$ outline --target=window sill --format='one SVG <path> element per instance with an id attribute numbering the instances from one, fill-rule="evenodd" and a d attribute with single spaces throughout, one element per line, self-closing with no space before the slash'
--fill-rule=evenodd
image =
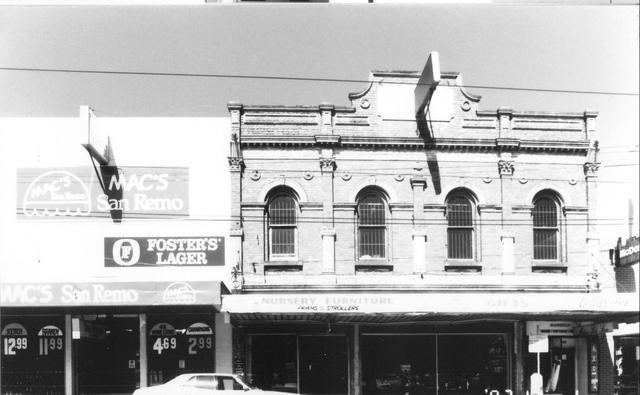
<path id="1" fill-rule="evenodd" d="M 266 260 L 264 264 L 278 264 L 284 262 L 294 262 L 298 261 L 298 259 L 297 255 L 270 255 L 270 260 Z"/>
<path id="2" fill-rule="evenodd" d="M 285 273 L 299 272 L 301 273 L 303 269 L 303 265 L 297 262 L 265 262 L 264 267 L 264 274 L 266 275 L 270 274 Z"/>
<path id="3" fill-rule="evenodd" d="M 566 263 L 555 260 L 533 260 L 532 263 L 532 273 L 559 273 L 563 274 L 567 272 L 568 267 Z"/>
<path id="4" fill-rule="evenodd" d="M 356 272 L 393 272 L 393 265 L 389 263 L 386 258 L 372 258 L 370 259 L 361 259 L 356 262 L 355 267 Z"/>
<path id="5" fill-rule="evenodd" d="M 445 261 L 445 272 L 463 272 L 480 273 L 482 270 L 482 264 L 472 259 L 449 259 Z"/>

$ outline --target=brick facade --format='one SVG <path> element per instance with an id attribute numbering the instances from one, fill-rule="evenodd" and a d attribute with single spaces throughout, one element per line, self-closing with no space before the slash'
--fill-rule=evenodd
<path id="1" fill-rule="evenodd" d="M 357 242 L 356 197 L 365 187 L 375 187 L 385 195 L 387 223 L 385 258 L 372 264 L 386 264 L 394 275 L 423 274 L 422 279 L 441 275 L 462 265 L 447 258 L 446 198 L 451 191 L 462 190 L 470 195 L 474 206 L 473 259 L 461 266 L 472 266 L 486 278 L 498 278 L 503 272 L 503 236 L 511 237 L 514 243 L 513 270 L 517 277 L 531 277 L 538 263 L 533 260 L 532 210 L 534 197 L 541 191 L 553 191 L 561 209 L 557 260 L 545 263 L 541 270 L 558 267 L 564 282 L 585 288 L 590 271 L 587 240 L 590 229 L 589 212 L 594 203 L 587 189 L 594 186 L 585 175 L 585 163 L 592 161 L 590 145 L 595 138 L 594 113 L 553 113 L 517 112 L 507 108 L 490 111 L 478 109 L 480 97 L 469 94 L 459 87 L 461 77 L 456 73 L 445 73 L 431 104 L 433 115 L 425 122 L 415 120 L 412 93 L 419 74 L 404 72 L 374 72 L 370 86 L 363 92 L 350 95 L 351 106 L 244 106 L 233 102 L 229 107 L 232 119 L 232 137 L 237 143 L 235 156 L 242 161 L 242 174 L 232 176 L 233 212 L 242 215 L 243 244 L 242 249 L 245 284 L 262 283 L 265 267 L 273 274 L 279 265 L 300 269 L 295 283 L 305 283 L 306 275 L 331 274 L 347 280 L 363 262 L 358 259 Z M 273 188 L 285 185 L 295 193 L 298 205 L 295 260 L 283 262 L 269 257 L 265 205 Z M 323 229 L 335 231 L 334 270 L 322 270 Z M 426 241 L 422 267 L 416 267 L 412 244 L 417 231 Z M 415 179 L 425 179 L 420 188 L 411 187 Z"/>

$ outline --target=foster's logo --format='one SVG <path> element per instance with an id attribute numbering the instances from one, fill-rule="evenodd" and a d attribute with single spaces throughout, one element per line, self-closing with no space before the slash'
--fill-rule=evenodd
<path id="1" fill-rule="evenodd" d="M 139 262 L 140 256 L 140 246 L 138 242 L 134 239 L 120 239 L 114 242 L 112 249 L 112 255 L 115 263 L 121 266 L 132 266 Z"/>

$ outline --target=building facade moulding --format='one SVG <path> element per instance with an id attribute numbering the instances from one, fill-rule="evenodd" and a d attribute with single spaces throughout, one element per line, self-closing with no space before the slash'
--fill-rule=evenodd
<path id="1" fill-rule="evenodd" d="M 586 215 L 588 211 L 588 207 L 584 206 L 566 206 L 566 205 L 562 208 L 565 215 L 570 214 L 584 214 Z"/>
<path id="2" fill-rule="evenodd" d="M 356 202 L 359 193 L 363 190 L 368 187 L 375 187 L 383 192 L 386 196 L 389 204 L 398 202 L 398 199 L 395 190 L 385 183 L 375 179 L 361 182 L 352 188 L 351 189 L 348 195 L 350 201 Z"/>
<path id="3" fill-rule="evenodd" d="M 297 182 L 293 180 L 286 178 L 282 180 L 276 180 L 264 185 L 258 195 L 258 201 L 266 201 L 267 198 L 270 191 L 279 186 L 285 186 L 291 188 L 297 194 L 298 202 L 307 202 L 308 198 L 306 193 L 303 187 Z"/>
<path id="4" fill-rule="evenodd" d="M 412 188 L 419 188 L 423 189 L 423 190 L 427 188 L 427 180 L 425 176 L 415 176 L 417 177 L 412 177 L 410 180 L 410 184 Z"/>
<path id="5" fill-rule="evenodd" d="M 588 178 L 592 177 L 596 177 L 600 167 L 600 163 L 596 162 L 585 162 L 583 166 L 585 176 Z"/>
<path id="6" fill-rule="evenodd" d="M 239 172 L 243 170 L 244 166 L 244 161 L 242 157 L 228 157 L 228 162 L 230 167 L 230 171 L 235 172 Z"/>
<path id="7" fill-rule="evenodd" d="M 507 176 L 513 175 L 513 174 L 515 170 L 515 162 L 512 160 L 499 160 L 498 163 L 498 168 L 499 174 L 500 176 L 509 175 Z"/>
<path id="8" fill-rule="evenodd" d="M 321 156 L 319 159 L 321 171 L 324 172 L 333 172 L 336 168 L 336 161 L 334 156 Z"/>
<path id="9" fill-rule="evenodd" d="M 330 135 L 315 135 L 314 137 L 317 145 L 320 146 L 332 146 L 336 145 L 340 143 L 341 137 L 340 135 L 336 135 L 332 134 Z"/>
<path id="10" fill-rule="evenodd" d="M 479 213 L 496 212 L 501 212 L 502 210 L 502 205 L 494 204 L 479 204 L 477 205 L 478 211 Z"/>
<path id="11" fill-rule="evenodd" d="M 537 194 L 545 190 L 549 190 L 555 193 L 563 207 L 564 206 L 573 206 L 569 193 L 568 195 L 565 190 L 556 183 L 552 182 L 542 182 L 536 184 L 535 188 L 531 189 L 527 195 L 526 200 L 526 204 L 532 205 L 534 199 Z"/>
<path id="12" fill-rule="evenodd" d="M 477 191 L 477 187 L 467 182 L 457 182 L 447 186 L 442 189 L 442 191 L 438 197 L 438 203 L 446 206 L 446 200 L 449 195 L 453 191 L 457 189 L 465 190 L 470 196 L 474 201 L 475 204 L 479 204 L 482 202 L 486 202 L 484 195 Z"/>

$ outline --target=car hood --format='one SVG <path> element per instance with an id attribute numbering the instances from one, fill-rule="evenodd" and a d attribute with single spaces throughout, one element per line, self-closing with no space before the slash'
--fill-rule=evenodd
<path id="1" fill-rule="evenodd" d="M 253 389 L 243 392 L 244 394 L 249 395 L 297 395 L 295 394 L 296 393 L 265 390 L 256 389 Z"/>

